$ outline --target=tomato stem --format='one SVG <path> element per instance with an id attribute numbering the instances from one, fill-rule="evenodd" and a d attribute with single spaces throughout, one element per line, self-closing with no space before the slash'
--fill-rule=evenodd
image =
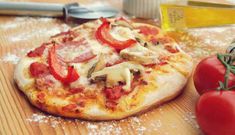
<path id="1" fill-rule="evenodd" d="M 226 69 L 224 77 L 224 82 L 222 83 L 223 82 L 219 82 L 219 87 L 216 89 L 220 90 L 224 89 L 225 90 L 229 90 L 235 88 L 235 86 L 233 86 L 229 88 L 228 89 L 228 84 L 230 73 L 231 73 L 235 74 L 235 66 L 233 65 L 232 65 L 234 61 L 235 60 L 231 58 L 235 55 L 233 54 L 229 53 L 231 54 L 217 54 L 217 57 L 220 61 L 225 67 Z"/>
<path id="2" fill-rule="evenodd" d="M 219 87 L 217 89 L 218 91 L 222 89 L 224 89 L 224 83 L 220 81 L 219 82 Z"/>

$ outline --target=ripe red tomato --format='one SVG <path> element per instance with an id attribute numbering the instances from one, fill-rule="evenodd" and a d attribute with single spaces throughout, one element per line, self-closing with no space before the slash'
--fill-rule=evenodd
<path id="1" fill-rule="evenodd" d="M 217 59 L 217 56 L 211 56 L 202 60 L 197 66 L 195 70 L 193 78 L 195 87 L 198 92 L 200 95 L 208 91 L 208 90 L 217 89 L 219 86 L 219 81 L 224 82 L 224 75 L 226 70 L 225 66 L 221 63 L 219 59 Z M 235 75 L 231 73 L 230 74 L 228 83 L 228 87 L 234 86 L 235 84 Z"/>
<path id="2" fill-rule="evenodd" d="M 205 134 L 210 135 L 235 135 L 235 130 L 234 126 L 235 124 L 235 91 L 224 91 L 226 90 L 221 91 L 217 91 L 213 90 L 203 94 L 199 99 L 197 103 L 196 110 L 196 115 L 198 123 Z"/>

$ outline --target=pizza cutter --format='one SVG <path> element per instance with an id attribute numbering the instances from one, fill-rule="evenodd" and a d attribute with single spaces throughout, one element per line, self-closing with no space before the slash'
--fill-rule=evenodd
<path id="1" fill-rule="evenodd" d="M 98 7 L 86 8 L 81 6 L 77 3 L 64 4 L 46 3 L 25 2 L 24 2 L 0 2 L 0 15 L 18 15 L 35 16 L 39 16 L 58 17 L 64 17 L 66 20 L 71 17 L 71 18 L 80 19 L 96 19 L 102 17 L 111 17 L 115 16 L 118 12 L 113 8 L 105 6 Z"/>

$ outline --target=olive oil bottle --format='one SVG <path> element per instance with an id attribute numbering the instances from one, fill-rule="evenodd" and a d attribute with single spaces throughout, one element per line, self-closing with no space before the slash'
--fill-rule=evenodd
<path id="1" fill-rule="evenodd" d="M 211 26 L 226 25 L 235 24 L 235 7 L 230 5 L 210 4 L 197 3 L 192 5 L 187 4 L 183 5 L 173 4 L 164 3 L 160 5 L 161 13 L 161 23 L 162 29 L 166 31 L 178 30 L 187 29 L 185 28 L 206 27 Z"/>

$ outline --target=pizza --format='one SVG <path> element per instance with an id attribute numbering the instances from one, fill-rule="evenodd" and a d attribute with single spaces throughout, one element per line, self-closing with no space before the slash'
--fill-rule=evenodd
<path id="1" fill-rule="evenodd" d="M 191 57 L 179 48 L 178 44 L 157 27 L 148 24 L 138 23 L 122 18 L 109 19 L 101 18 L 100 19 L 83 24 L 69 30 L 69 31 L 60 33 L 52 37 L 40 46 L 29 52 L 20 60 L 15 69 L 14 79 L 19 88 L 26 96 L 31 103 L 39 109 L 48 113 L 60 116 L 90 120 L 115 120 L 138 114 L 172 99 L 180 94 L 188 79 L 191 73 L 193 65 Z"/>

